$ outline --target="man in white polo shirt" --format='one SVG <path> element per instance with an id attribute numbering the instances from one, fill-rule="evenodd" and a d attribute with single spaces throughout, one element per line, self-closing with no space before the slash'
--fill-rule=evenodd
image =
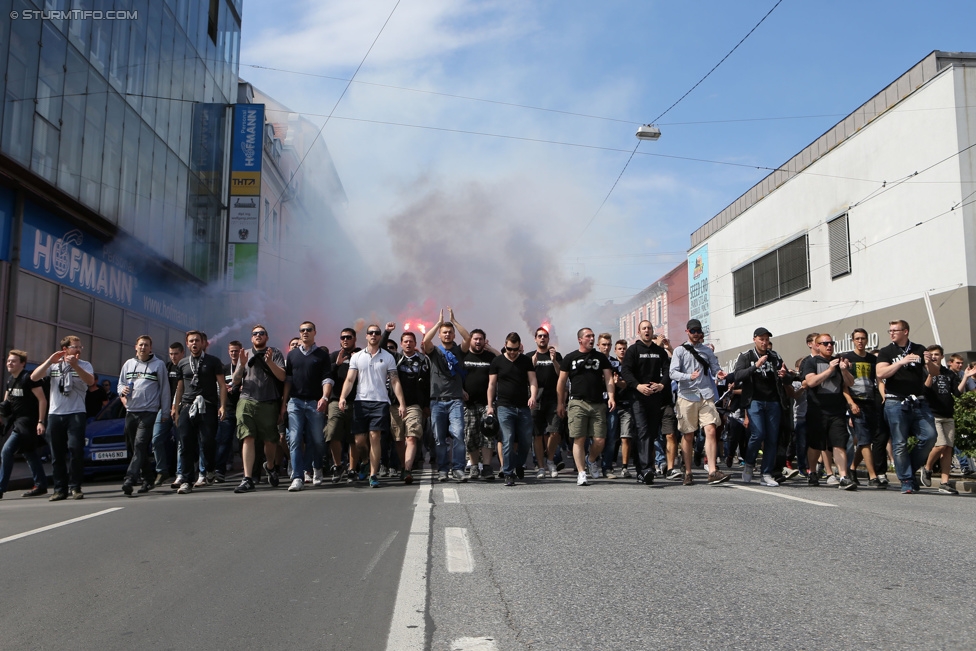
<path id="1" fill-rule="evenodd" d="M 398 401 L 399 418 L 404 419 L 406 411 L 406 404 L 400 383 L 395 358 L 380 346 L 382 331 L 379 325 L 371 324 L 366 329 L 367 343 L 366 348 L 352 355 L 338 405 L 340 410 L 345 411 L 347 399 L 358 379 L 353 409 L 353 416 L 351 430 L 355 440 L 354 445 L 362 448 L 366 446 L 366 434 L 369 434 L 370 477 L 369 484 L 371 488 L 379 487 L 379 470 L 382 448 L 382 432 L 390 432 L 390 400 L 387 388 L 387 379 Z"/>

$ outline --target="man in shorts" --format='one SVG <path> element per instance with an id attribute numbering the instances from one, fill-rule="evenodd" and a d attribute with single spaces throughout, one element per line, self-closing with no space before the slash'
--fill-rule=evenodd
<path id="1" fill-rule="evenodd" d="M 351 430 L 356 447 L 365 447 L 367 433 L 369 438 L 370 475 L 368 484 L 372 488 L 379 488 L 379 472 L 382 450 L 382 434 L 390 432 L 390 398 L 386 387 L 388 380 L 398 402 L 398 415 L 402 420 L 406 414 L 406 403 L 399 380 L 396 361 L 388 351 L 380 347 L 382 331 L 378 324 L 370 324 L 366 329 L 367 343 L 366 348 L 354 354 L 350 359 L 348 372 L 342 390 L 338 406 L 344 412 L 347 406 L 347 400 L 355 385 L 356 389 Z"/>
<path id="2" fill-rule="evenodd" d="M 340 393 L 349 369 L 349 361 L 352 355 L 360 350 L 356 345 L 357 337 L 356 331 L 351 328 L 344 328 L 340 334 L 340 347 L 330 357 L 332 370 L 323 389 L 328 406 L 325 438 L 332 456 L 331 479 L 332 483 L 339 483 L 344 475 L 342 459 L 344 445 L 349 447 L 349 467 L 346 476 L 350 484 L 358 478 L 359 450 L 353 443 L 351 435 L 352 412 L 339 409 L 338 400 L 333 400 L 333 392 Z"/>
<path id="3" fill-rule="evenodd" d="M 847 455 L 847 415 L 848 407 L 844 395 L 844 387 L 850 388 L 854 383 L 854 378 L 850 371 L 849 359 L 834 356 L 833 351 L 835 343 L 829 333 L 821 333 L 816 339 L 818 354 L 805 359 L 801 365 L 800 374 L 804 388 L 808 389 L 807 424 L 808 461 L 813 468 L 820 451 L 833 447 L 833 456 L 841 476 L 838 486 L 841 490 L 857 490 L 857 485 L 849 475 Z M 816 472 L 810 474 L 808 483 L 813 486 L 819 485 L 819 479 Z"/>
<path id="4" fill-rule="evenodd" d="M 722 422 L 715 405 L 716 393 L 715 380 L 722 380 L 726 376 L 712 350 L 703 343 L 704 335 L 701 321 L 692 318 L 687 324 L 686 331 L 689 341 L 676 349 L 671 361 L 669 371 L 670 378 L 678 383 L 678 395 L 675 407 L 678 421 L 678 428 L 682 436 L 682 446 L 685 468 L 683 485 L 692 485 L 692 451 L 695 435 L 700 428 L 705 430 L 705 453 L 709 462 L 708 485 L 716 485 L 728 481 L 730 477 L 718 469 L 718 441 L 717 428 Z"/>
<path id="5" fill-rule="evenodd" d="M 269 485 L 277 487 L 280 481 L 277 463 L 278 444 L 280 439 L 278 424 L 281 413 L 281 388 L 286 377 L 285 360 L 281 351 L 268 345 L 268 331 L 262 324 L 256 324 L 251 331 L 252 348 L 248 351 L 241 351 L 241 366 L 234 374 L 233 383 L 242 385 L 237 408 L 238 438 L 241 442 L 244 477 L 234 493 L 246 493 L 254 490 L 253 468 L 256 456 L 256 441 L 262 441 L 266 460 L 263 468 L 268 474 Z"/>
<path id="6" fill-rule="evenodd" d="M 931 487 L 932 470 L 936 461 L 940 463 L 941 479 L 939 492 L 945 494 L 958 495 L 958 491 L 949 483 L 955 436 L 954 412 L 955 398 L 963 393 L 969 378 L 976 374 L 976 368 L 967 368 L 961 378 L 950 369 L 942 366 L 944 351 L 940 345 L 931 345 L 926 350 L 930 362 L 939 365 L 939 375 L 932 377 L 932 386 L 926 388 L 926 396 L 931 408 L 935 422 L 936 440 L 924 466 L 919 470 L 921 486 Z"/>
<path id="7" fill-rule="evenodd" d="M 533 365 L 537 377 L 539 397 L 535 408 L 532 412 L 534 428 L 534 446 L 538 465 L 537 478 L 544 478 L 547 470 L 551 477 L 555 477 L 559 474 L 554 461 L 554 455 L 560 444 L 560 432 L 564 420 L 557 415 L 557 384 L 563 356 L 550 346 L 550 334 L 544 327 L 538 327 L 535 333 L 536 349 L 529 358 Z M 546 466 L 545 470 L 541 467 L 544 462 Z"/>
<path id="8" fill-rule="evenodd" d="M 615 409 L 615 389 L 610 362 L 606 356 L 594 349 L 595 335 L 590 328 L 582 328 L 577 332 L 579 348 L 565 356 L 561 365 L 557 388 L 558 401 L 557 412 L 561 418 L 568 417 L 569 436 L 573 439 L 573 453 L 578 473 L 577 486 L 588 486 L 587 466 L 592 477 L 599 477 L 601 471 L 599 459 L 604 446 L 607 427 L 607 411 Z M 585 452 L 587 439 L 592 439 L 588 461 Z M 567 381 L 570 381 L 570 391 L 567 392 Z M 604 391 L 608 395 L 604 401 Z"/>
<path id="9" fill-rule="evenodd" d="M 413 483 L 413 469 L 424 433 L 425 413 L 429 413 L 430 397 L 430 363 L 428 358 L 418 351 L 416 334 L 407 330 L 400 337 L 400 353 L 397 360 L 397 370 L 404 399 L 405 415 L 401 418 L 398 410 L 391 409 L 391 426 L 393 438 L 399 448 L 403 445 L 401 477 L 407 485 Z"/>
<path id="10" fill-rule="evenodd" d="M 632 403 L 626 390 L 626 383 L 617 371 L 614 377 L 615 387 L 616 406 L 619 434 L 619 447 L 621 463 L 617 476 L 624 479 L 632 478 L 629 468 L 631 457 L 631 449 L 636 436 L 636 426 L 634 422 L 632 410 Z M 628 342 L 624 339 L 618 339 L 614 345 L 615 354 L 618 364 L 622 361 L 628 347 Z M 603 464 L 606 465 L 606 458 Z"/>

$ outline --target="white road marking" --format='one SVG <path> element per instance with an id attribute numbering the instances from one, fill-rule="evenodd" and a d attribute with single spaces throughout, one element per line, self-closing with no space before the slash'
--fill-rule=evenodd
<path id="1" fill-rule="evenodd" d="M 431 505 L 430 501 L 431 485 L 424 481 L 419 487 L 415 503 L 415 507 L 399 581 L 394 609 L 386 646 L 387 651 L 422 651 L 426 644 L 427 570 L 429 547 Z"/>
<path id="2" fill-rule="evenodd" d="M 793 496 L 770 490 L 765 490 L 728 483 L 726 482 L 725 487 L 754 492 L 784 499 L 802 502 L 818 506 L 837 507 L 837 505 Z"/>
<path id="3" fill-rule="evenodd" d="M 466 528 L 456 527 L 445 527 L 445 541 L 447 572 L 452 573 L 472 573 L 474 568 L 474 561 L 471 552 Z"/>
<path id="4" fill-rule="evenodd" d="M 375 556 L 368 565 L 363 575 L 361 580 L 365 581 L 368 576 L 379 562 L 383 555 L 392 543 L 398 534 L 398 531 L 395 530 L 384 540 Z"/>
<path id="5" fill-rule="evenodd" d="M 475 638 L 469 637 L 464 637 L 453 641 L 451 644 L 451 651 L 498 651 L 498 646 L 492 638 L 479 637 Z"/>
<path id="6" fill-rule="evenodd" d="M 11 542 L 28 536 L 40 533 L 99 516 L 121 510 L 125 507 L 115 507 L 109 509 L 71 519 L 32 530 L 4 538 L 0 539 L 0 544 Z"/>
<path id="7" fill-rule="evenodd" d="M 456 488 L 448 488 L 443 488 L 443 499 L 444 503 L 459 503 L 459 496 Z"/>

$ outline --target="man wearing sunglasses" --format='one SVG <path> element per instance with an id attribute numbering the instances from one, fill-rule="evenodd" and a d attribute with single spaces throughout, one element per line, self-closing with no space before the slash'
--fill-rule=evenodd
<path id="1" fill-rule="evenodd" d="M 179 375 L 171 414 L 179 439 L 182 474 L 177 477 L 180 482 L 176 493 L 185 494 L 191 493 L 195 484 L 200 486 L 212 483 L 215 475 L 216 433 L 219 421 L 226 411 L 227 397 L 227 387 L 224 379 L 222 362 L 218 358 L 205 352 L 206 340 L 205 334 L 197 330 L 192 330 L 186 333 L 186 347 L 190 353 L 178 363 Z M 201 448 L 203 453 L 205 472 L 197 478 Z"/>
<path id="2" fill-rule="evenodd" d="M 533 439 L 533 427 L 531 410 L 535 408 L 538 390 L 536 374 L 532 363 L 527 356 L 521 354 L 521 338 L 516 332 L 507 334 L 503 355 L 493 358 L 488 371 L 489 377 L 486 414 L 494 414 L 494 403 L 497 397 L 498 421 L 502 436 L 503 455 L 502 462 L 506 486 L 515 486 L 516 469 L 524 466 Z"/>
<path id="3" fill-rule="evenodd" d="M 325 456 L 325 441 L 324 437 L 325 413 L 328 403 L 324 396 L 324 386 L 331 370 L 329 349 L 316 346 L 315 340 L 316 327 L 311 321 L 305 321 L 299 325 L 300 345 L 289 351 L 285 363 L 286 381 L 283 400 L 287 406 L 288 422 L 287 436 L 292 468 L 292 480 L 288 490 L 294 492 L 304 490 L 306 467 L 311 468 L 313 486 L 320 486 L 324 483 L 323 460 Z"/>
<path id="4" fill-rule="evenodd" d="M 729 477 L 718 469 L 718 458 L 717 428 L 721 423 L 721 418 L 715 405 L 716 391 L 715 381 L 724 379 L 726 375 L 722 370 L 713 351 L 703 343 L 704 337 L 703 328 L 700 320 L 692 319 L 687 324 L 688 341 L 676 349 L 669 368 L 669 376 L 678 383 L 678 395 L 675 407 L 681 439 L 685 467 L 683 485 L 691 485 L 693 481 L 691 467 L 695 433 L 702 427 L 705 433 L 705 453 L 710 464 L 707 484 L 714 485 L 728 481 Z"/>
<path id="5" fill-rule="evenodd" d="M 379 488 L 379 473 L 382 449 L 382 433 L 390 433 L 390 401 L 387 385 L 388 381 L 398 402 L 398 415 L 401 420 L 406 416 L 406 402 L 400 385 L 396 362 L 391 354 L 380 346 L 382 331 L 379 325 L 371 324 L 366 329 L 367 347 L 351 356 L 349 368 L 341 393 L 338 406 L 340 410 L 346 411 L 348 399 L 355 385 L 356 390 L 353 408 L 352 432 L 355 445 L 361 449 L 366 447 L 366 436 L 369 435 L 369 454 L 370 468 L 369 487 Z"/>
<path id="6" fill-rule="evenodd" d="M 358 478 L 359 450 L 353 443 L 350 433 L 352 417 L 352 412 L 339 409 L 338 400 L 332 400 L 334 392 L 341 392 L 349 369 L 349 361 L 352 355 L 360 350 L 356 345 L 357 337 L 356 331 L 351 328 L 344 328 L 340 334 L 340 347 L 330 357 L 331 369 L 323 388 L 323 395 L 328 405 L 325 439 L 330 449 L 332 457 L 331 480 L 334 484 L 340 482 L 344 474 L 342 455 L 344 446 L 349 446 L 349 467 L 346 476 L 350 484 Z M 357 390 L 355 384 L 351 391 Z"/>
<path id="7" fill-rule="evenodd" d="M 562 356 L 555 348 L 550 346 L 550 334 L 544 327 L 538 327 L 535 334 L 536 349 L 530 357 L 536 374 L 538 385 L 538 399 L 536 407 L 532 412 L 534 424 L 534 442 L 536 458 L 540 466 L 536 478 L 545 478 L 545 472 L 541 467 L 544 458 L 549 475 L 554 478 L 559 475 L 553 456 L 560 446 L 560 432 L 564 422 L 557 413 L 558 400 L 556 391 Z"/>
<path id="8" fill-rule="evenodd" d="M 251 335 L 252 348 L 248 351 L 241 351 L 241 364 L 234 374 L 233 383 L 242 385 L 237 408 L 238 438 L 241 442 L 241 450 L 244 472 L 244 477 L 234 493 L 246 493 L 254 490 L 253 469 L 256 457 L 256 441 L 263 441 L 266 461 L 264 465 L 270 486 L 277 487 L 280 482 L 277 463 L 279 435 L 278 422 L 281 416 L 280 406 L 282 396 L 280 387 L 286 377 L 284 356 L 279 349 L 267 346 L 268 334 L 266 327 L 258 323 L 252 328 Z"/>
<path id="9" fill-rule="evenodd" d="M 833 457 L 841 477 L 838 487 L 843 490 L 857 490 L 857 485 L 850 476 L 847 454 L 847 442 L 848 438 L 847 419 L 848 406 L 845 396 L 845 389 L 849 390 L 854 384 L 854 377 L 850 371 L 850 362 L 846 357 L 833 356 L 835 344 L 830 334 L 822 333 L 816 338 L 817 354 L 806 358 L 800 367 L 800 376 L 803 380 L 803 387 L 807 389 L 807 426 L 808 462 L 813 469 L 820 450 L 833 449 Z M 819 485 L 819 479 L 816 472 L 811 472 L 808 482 L 811 486 Z"/>

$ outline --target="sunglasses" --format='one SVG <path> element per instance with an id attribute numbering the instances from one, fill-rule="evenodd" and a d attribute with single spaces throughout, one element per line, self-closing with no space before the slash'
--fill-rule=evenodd
<path id="1" fill-rule="evenodd" d="M 377 330 L 375 331 L 367 331 L 367 336 L 380 336 L 381 332 Z"/>
<path id="2" fill-rule="evenodd" d="M 306 328 L 301 328 L 299 329 L 300 333 L 309 333 L 314 332 L 314 328 L 308 327 L 304 327 Z"/>
<path id="3" fill-rule="evenodd" d="M 259 336 L 260 337 L 265 337 L 269 334 L 265 331 L 255 331 L 250 335 L 253 337 Z"/>
<path id="4" fill-rule="evenodd" d="M 354 339 L 354 335 L 345 334 L 340 336 L 341 341 L 342 340 L 349 340 Z"/>
<path id="5" fill-rule="evenodd" d="M 703 330 L 699 328 L 694 328 L 687 331 L 691 334 L 702 334 Z"/>
<path id="6" fill-rule="evenodd" d="M 836 342 L 832 341 L 828 341 L 824 342 L 820 342 L 819 346 L 820 345 L 825 346 L 834 346 Z"/>
<path id="7" fill-rule="evenodd" d="M 519 351 L 519 347 L 507 347 L 506 345 L 505 349 L 506 351 L 513 352 L 517 352 Z"/>

